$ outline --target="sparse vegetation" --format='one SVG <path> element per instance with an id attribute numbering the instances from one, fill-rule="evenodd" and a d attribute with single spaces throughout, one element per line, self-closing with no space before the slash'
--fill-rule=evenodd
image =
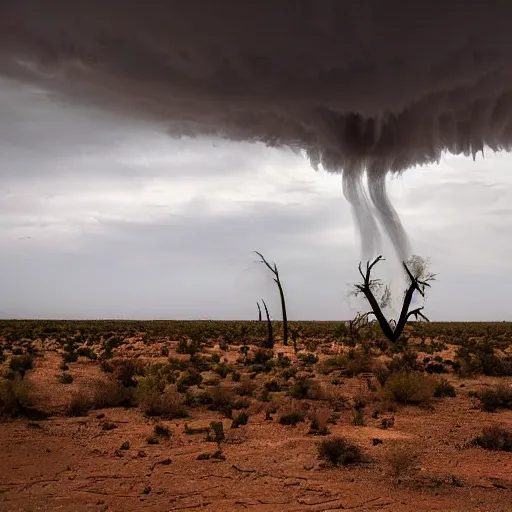
<path id="1" fill-rule="evenodd" d="M 136 467 L 131 461 L 146 457 L 147 468 L 166 463 L 168 450 L 189 445 L 193 457 L 213 466 L 227 456 L 241 476 L 261 471 L 259 453 L 250 451 L 253 446 L 268 446 L 275 438 L 284 441 L 272 445 L 277 461 L 288 455 L 291 465 L 300 449 L 299 469 L 312 467 L 311 454 L 320 440 L 327 441 L 317 454 L 328 466 L 370 461 L 362 450 L 367 449 L 373 463 L 362 470 L 369 482 L 387 473 L 399 482 L 409 476 L 417 485 L 445 486 L 445 491 L 462 485 L 460 493 L 472 488 L 469 473 L 456 473 L 455 464 L 468 464 L 462 453 L 459 461 L 455 448 L 481 448 L 487 467 L 478 462 L 482 478 L 491 477 L 493 461 L 507 456 L 512 443 L 507 417 L 512 406 L 512 388 L 506 372 L 512 355 L 512 324 L 442 324 L 414 323 L 406 326 L 400 339 L 392 344 L 381 337 L 378 324 L 367 319 L 354 322 L 290 322 L 290 338 L 297 349 L 285 348 L 277 335 L 273 349 L 265 348 L 266 322 L 0 322 L 2 373 L 0 380 L 0 414 L 7 432 L 35 436 L 58 431 L 64 449 L 69 449 L 71 440 L 84 444 L 84 432 L 93 457 L 113 457 L 115 462 Z M 407 440 L 440 454 L 445 474 L 436 476 L 435 457 L 430 456 L 421 462 L 426 472 L 414 473 L 420 459 Z M 215 444 L 210 454 L 197 449 L 206 438 Z M 432 406 L 427 410 L 412 410 L 401 405 Z M 132 445 L 127 452 L 119 447 L 127 438 Z M 330 434 L 347 433 L 341 444 Z M 249 442 L 240 453 L 232 446 Z M 132 411 L 106 410 L 119 407 L 133 407 Z M 274 332 L 279 333 L 282 325 L 272 321 Z M 224 455 L 219 447 L 224 443 L 230 447 Z M 25 361 L 28 354 L 32 359 L 32 370 Z M 498 423 L 482 429 L 490 419 Z M 443 418 L 442 428 L 436 423 L 441 413 Z M 61 415 L 78 416 L 63 421 Z M 141 474 L 141 494 L 146 483 Z M 180 419 L 189 415 L 188 425 Z M 39 421 L 51 414 L 49 422 Z"/>

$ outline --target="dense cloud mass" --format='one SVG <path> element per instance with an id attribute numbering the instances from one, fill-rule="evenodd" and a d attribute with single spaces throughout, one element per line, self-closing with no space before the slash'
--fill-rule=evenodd
<path id="1" fill-rule="evenodd" d="M 345 196 L 352 205 L 359 228 L 363 233 L 363 251 L 367 257 L 376 251 L 381 223 L 403 259 L 409 254 L 407 237 L 386 193 L 385 174 L 438 160 L 443 151 L 473 155 L 488 146 L 494 150 L 511 149 L 512 139 L 512 4 L 507 1 L 421 1 L 400 0 L 322 1 L 222 1 L 100 0 L 5 0 L 0 3 L 0 74 L 5 78 L 34 85 L 53 95 L 54 100 L 93 105 L 161 125 L 170 135 L 217 135 L 234 140 L 256 140 L 305 152 L 312 165 L 343 174 Z"/>

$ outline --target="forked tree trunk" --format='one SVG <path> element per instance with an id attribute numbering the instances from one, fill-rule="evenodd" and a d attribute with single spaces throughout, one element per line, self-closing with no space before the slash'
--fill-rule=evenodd
<path id="1" fill-rule="evenodd" d="M 364 294 L 370 305 L 372 312 L 375 316 L 385 337 L 393 343 L 397 341 L 404 329 L 407 321 L 411 316 L 420 317 L 429 322 L 428 318 L 421 312 L 423 307 L 408 311 L 415 291 L 417 291 L 424 297 L 424 288 L 430 286 L 427 281 L 433 279 L 432 275 L 424 281 L 414 277 L 404 261 L 403 264 L 405 270 L 409 278 L 410 282 L 409 286 L 405 294 L 400 316 L 395 328 L 393 329 L 384 315 L 378 301 L 375 297 L 372 290 L 372 286 L 376 281 L 371 279 L 371 272 L 374 266 L 379 262 L 383 260 L 382 256 L 378 256 L 373 262 L 367 262 L 365 274 L 362 269 L 359 263 L 359 271 L 364 283 L 356 285 L 357 290 Z"/>

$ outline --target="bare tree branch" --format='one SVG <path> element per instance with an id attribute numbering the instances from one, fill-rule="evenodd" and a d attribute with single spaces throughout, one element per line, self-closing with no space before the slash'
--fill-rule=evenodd
<path id="1" fill-rule="evenodd" d="M 277 284 L 280 295 L 281 304 L 283 321 L 283 343 L 285 346 L 288 345 L 288 326 L 286 304 L 284 293 L 281 282 L 277 266 L 274 261 L 273 267 L 260 252 L 254 251 L 260 258 L 262 263 L 271 271 L 274 276 L 274 282 Z"/>

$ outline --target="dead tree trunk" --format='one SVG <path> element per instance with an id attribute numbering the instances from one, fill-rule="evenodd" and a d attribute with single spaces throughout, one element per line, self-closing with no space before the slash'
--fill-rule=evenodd
<path id="1" fill-rule="evenodd" d="M 270 265 L 261 253 L 255 251 L 255 255 L 256 254 L 261 258 L 261 262 L 264 263 L 274 276 L 274 280 L 277 285 L 279 290 L 281 303 L 283 323 L 283 343 L 285 346 L 288 345 L 288 330 L 287 315 L 285 298 L 284 293 L 280 279 L 278 269 L 276 264 Z"/>
<path id="2" fill-rule="evenodd" d="M 260 308 L 259 302 L 257 302 L 258 312 L 258 321 L 260 322 L 262 321 L 262 317 L 261 306 Z"/>
<path id="3" fill-rule="evenodd" d="M 415 291 L 418 291 L 423 297 L 425 288 L 430 286 L 427 281 L 434 279 L 433 275 L 428 276 L 425 280 L 421 280 L 417 277 L 413 276 L 405 262 L 402 263 L 409 278 L 410 283 L 405 294 L 403 303 L 399 319 L 394 328 L 392 328 L 382 311 L 381 307 L 373 292 L 374 289 L 379 280 L 371 278 L 371 272 L 373 268 L 378 262 L 383 261 L 382 256 L 378 256 L 373 262 L 367 262 L 366 267 L 366 272 L 363 273 L 360 262 L 359 267 L 359 272 L 363 280 L 363 284 L 357 284 L 356 289 L 366 297 L 383 333 L 390 342 L 395 343 L 402 333 L 407 321 L 411 316 L 420 317 L 429 322 L 428 318 L 422 313 L 423 307 L 408 311 Z"/>
<path id="4" fill-rule="evenodd" d="M 267 341 L 265 345 L 265 348 L 273 349 L 274 347 L 273 331 L 271 319 L 270 318 L 268 309 L 264 300 L 262 299 L 261 298 L 266 314 L 267 322 L 267 326 L 268 332 Z"/>

